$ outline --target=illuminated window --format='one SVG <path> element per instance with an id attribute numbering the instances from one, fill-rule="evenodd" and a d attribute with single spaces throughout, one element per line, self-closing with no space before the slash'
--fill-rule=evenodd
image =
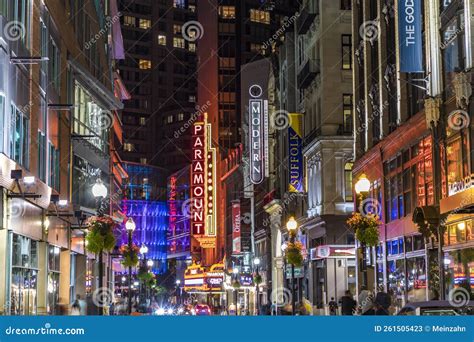
<path id="1" fill-rule="evenodd" d="M 177 48 L 185 48 L 185 42 L 184 38 L 182 38 L 174 37 L 173 40 L 173 46 Z"/>
<path id="2" fill-rule="evenodd" d="M 124 143 L 123 147 L 124 149 L 124 151 L 128 152 L 132 152 L 134 149 L 134 145 L 131 143 Z"/>
<path id="3" fill-rule="evenodd" d="M 251 9 L 250 12 L 250 20 L 254 22 L 268 24 L 270 24 L 270 13 L 266 11 Z"/>
<path id="4" fill-rule="evenodd" d="M 139 62 L 139 68 L 144 70 L 149 69 L 151 69 L 151 62 L 150 60 L 140 59 Z"/>
<path id="5" fill-rule="evenodd" d="M 251 53 L 252 52 L 262 54 L 264 54 L 264 48 L 262 44 L 255 43 L 251 43 L 250 46 Z"/>
<path id="6" fill-rule="evenodd" d="M 161 34 L 159 34 L 158 37 L 158 44 L 161 45 L 166 46 L 166 36 Z"/>
<path id="7" fill-rule="evenodd" d="M 219 14 L 221 18 L 226 19 L 235 19 L 235 7 L 233 6 L 219 6 Z"/>
<path id="8" fill-rule="evenodd" d="M 196 96 L 192 95 L 190 95 L 188 99 L 189 102 L 194 103 L 196 102 Z"/>
<path id="9" fill-rule="evenodd" d="M 189 43 L 188 46 L 188 50 L 191 52 L 196 52 L 196 44 L 194 43 Z"/>
<path id="10" fill-rule="evenodd" d="M 343 124 L 344 133 L 352 133 L 353 127 L 353 111 L 352 94 L 343 94 L 343 118 L 344 126 Z"/>
<path id="11" fill-rule="evenodd" d="M 347 202 L 351 202 L 353 201 L 352 180 L 352 171 L 353 163 L 347 162 L 349 163 L 345 163 L 344 169 L 345 193 L 345 201 Z"/>
<path id="12" fill-rule="evenodd" d="M 188 7 L 189 11 L 193 12 L 193 14 L 196 10 L 196 6 L 194 5 L 189 4 Z"/>
<path id="13" fill-rule="evenodd" d="M 183 121 L 184 119 L 184 113 L 179 113 L 178 116 L 178 121 Z"/>
<path id="14" fill-rule="evenodd" d="M 352 44 L 351 39 L 352 41 L 352 36 L 350 35 L 341 35 L 342 60 L 342 69 L 345 70 L 351 70 L 352 68 Z"/>
<path id="15" fill-rule="evenodd" d="M 462 136 L 458 135 L 448 142 L 446 150 L 447 162 L 447 171 L 448 185 L 461 181 L 463 178 L 463 162 L 462 164 L 463 157 L 462 148 L 461 137 Z"/>
<path id="16" fill-rule="evenodd" d="M 182 29 L 182 25 L 174 24 L 173 26 L 173 30 L 174 34 L 180 34 Z"/>
<path id="17" fill-rule="evenodd" d="M 140 163 L 143 164 L 147 164 L 147 158 L 142 158 L 144 157 L 140 158 Z"/>
<path id="18" fill-rule="evenodd" d="M 235 58 L 220 57 L 219 60 L 219 67 L 222 69 L 235 69 Z"/>
<path id="19" fill-rule="evenodd" d="M 176 8 L 183 8 L 187 7 L 185 5 L 185 0 L 173 0 L 173 6 Z"/>
<path id="20" fill-rule="evenodd" d="M 151 20 L 145 19 L 139 19 L 139 27 L 142 29 L 149 29 L 151 26 Z"/>
<path id="21" fill-rule="evenodd" d="M 146 118 L 144 117 L 140 117 L 140 125 L 144 126 L 145 124 L 146 126 Z"/>
<path id="22" fill-rule="evenodd" d="M 173 115 L 168 115 L 166 118 L 166 123 L 169 124 L 173 123 Z"/>
<path id="23" fill-rule="evenodd" d="M 124 26 L 128 26 L 135 27 L 136 25 L 136 18 L 132 16 L 124 16 Z"/>

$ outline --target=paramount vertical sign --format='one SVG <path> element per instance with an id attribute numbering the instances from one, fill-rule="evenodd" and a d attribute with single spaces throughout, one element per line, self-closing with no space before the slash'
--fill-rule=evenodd
<path id="1" fill-rule="evenodd" d="M 421 0 L 398 0 L 398 7 L 399 38 L 400 58 L 400 72 L 423 72 L 422 33 Z"/>
<path id="2" fill-rule="evenodd" d="M 191 230 L 193 235 L 203 235 L 205 231 L 204 222 L 205 224 L 205 209 L 206 205 L 205 201 L 206 193 L 205 187 L 206 153 L 206 143 L 205 134 L 206 126 L 204 122 L 196 122 L 193 127 L 192 146 L 192 150 L 193 156 L 192 161 L 191 184 L 191 206 L 190 204 L 191 212 Z"/>
<path id="3" fill-rule="evenodd" d="M 217 222 L 216 215 L 216 174 L 217 152 L 212 143 L 211 124 L 207 122 L 207 113 L 204 113 L 204 120 L 193 124 L 192 147 L 191 194 L 190 212 L 191 216 L 191 228 L 192 234 L 200 243 L 202 248 L 215 248 L 215 242 Z"/>

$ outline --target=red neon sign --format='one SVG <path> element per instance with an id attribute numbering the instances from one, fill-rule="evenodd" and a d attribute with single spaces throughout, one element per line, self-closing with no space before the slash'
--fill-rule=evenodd
<path id="1" fill-rule="evenodd" d="M 205 222 L 205 180 L 206 178 L 205 173 L 206 169 L 205 165 L 206 161 L 205 130 L 206 125 L 202 122 L 196 122 L 193 127 L 192 147 L 193 153 L 191 179 L 191 228 L 193 235 L 202 235 L 206 232 L 204 228 Z"/>

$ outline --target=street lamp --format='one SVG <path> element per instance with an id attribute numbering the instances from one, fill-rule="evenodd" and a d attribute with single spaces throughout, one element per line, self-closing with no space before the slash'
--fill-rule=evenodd
<path id="1" fill-rule="evenodd" d="M 354 187 L 355 191 L 359 198 L 356 200 L 356 211 L 360 211 L 359 204 L 358 206 L 357 200 L 358 200 L 362 203 L 370 191 L 371 183 L 363 172 L 359 178 Z M 367 267 L 366 256 L 366 245 L 361 244 L 362 267 L 363 281 L 363 286 L 367 287 L 368 283 Z"/>
<path id="2" fill-rule="evenodd" d="M 107 196 L 107 189 L 100 178 L 98 178 L 92 188 L 92 193 L 96 200 L 97 208 L 97 217 L 104 217 L 104 209 L 103 211 L 104 200 Z M 98 258 L 99 266 L 98 271 L 99 275 L 98 288 L 101 289 L 103 288 L 103 277 L 104 273 L 103 264 L 103 253 L 102 251 L 98 254 Z M 100 314 L 102 315 L 104 311 L 100 310 Z"/>
<path id="3" fill-rule="evenodd" d="M 142 269 L 145 269 L 146 272 L 148 272 L 148 262 L 146 256 L 146 255 L 148 252 L 148 247 L 144 244 L 143 243 L 139 250 L 143 257 L 142 262 Z M 147 292 L 147 287 L 145 282 L 142 282 L 142 284 L 140 287 L 140 304 L 141 302 L 141 301 L 146 302 Z"/>
<path id="4" fill-rule="evenodd" d="M 181 281 L 180 279 L 176 279 L 176 291 L 177 303 L 175 304 L 180 305 L 181 303 L 181 291 L 180 287 Z"/>
<path id="5" fill-rule="evenodd" d="M 132 249 L 132 235 L 135 229 L 136 229 L 136 225 L 132 217 L 129 217 L 125 225 L 126 230 L 128 235 L 128 246 L 130 252 Z M 128 273 L 128 314 L 131 314 L 131 310 L 132 308 L 131 303 L 132 297 L 132 293 L 131 289 L 132 285 L 131 283 L 132 279 L 132 268 L 133 267 L 129 266 Z"/>
<path id="6" fill-rule="evenodd" d="M 260 304 L 259 287 L 259 283 L 256 282 L 256 302 L 257 308 L 256 312 L 258 316 L 260 312 Z M 256 279 L 260 278 L 259 277 L 259 266 L 261 261 L 260 258 L 256 257 L 253 262 L 256 268 Z"/>
<path id="7" fill-rule="evenodd" d="M 286 226 L 289 233 L 290 241 L 292 244 L 295 242 L 296 232 L 298 228 L 298 226 L 297 222 L 293 216 L 291 216 L 288 220 Z M 292 315 L 294 316 L 296 312 L 295 308 L 296 304 L 295 285 L 295 281 L 294 264 L 291 264 L 291 268 L 292 288 Z"/>
<path id="8" fill-rule="evenodd" d="M 147 266 L 151 269 L 152 268 L 154 263 L 153 260 L 149 259 L 147 262 Z"/>

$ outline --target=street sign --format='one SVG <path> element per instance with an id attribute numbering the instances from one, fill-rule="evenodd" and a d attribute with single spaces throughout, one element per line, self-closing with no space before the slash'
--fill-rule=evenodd
<path id="1" fill-rule="evenodd" d="M 304 275 L 304 271 L 302 267 L 295 267 L 294 270 L 294 274 L 295 278 L 303 278 Z M 287 279 L 291 279 L 292 277 L 292 270 L 291 265 L 286 265 L 286 277 Z"/>

